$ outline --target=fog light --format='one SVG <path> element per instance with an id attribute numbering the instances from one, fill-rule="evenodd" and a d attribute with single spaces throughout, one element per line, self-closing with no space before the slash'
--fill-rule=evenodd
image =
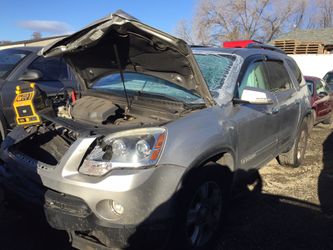
<path id="1" fill-rule="evenodd" d="M 123 214 L 124 210 L 124 207 L 119 203 L 115 201 L 112 201 L 112 208 L 115 213 L 120 215 Z"/>

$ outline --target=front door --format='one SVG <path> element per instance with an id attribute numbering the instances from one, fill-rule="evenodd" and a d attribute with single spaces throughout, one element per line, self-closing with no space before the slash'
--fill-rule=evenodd
<path id="1" fill-rule="evenodd" d="M 249 87 L 256 88 L 271 94 L 273 103 L 265 105 L 259 104 L 240 104 L 236 113 L 236 119 L 238 138 L 238 153 L 240 161 L 238 165 L 245 169 L 259 167 L 266 163 L 274 157 L 276 151 L 277 141 L 278 126 L 276 114 L 276 108 L 278 104 L 274 95 L 270 93 L 269 87 L 268 76 L 263 57 L 259 57 L 248 64 L 241 79 L 238 91 L 241 97 L 244 87 Z"/>

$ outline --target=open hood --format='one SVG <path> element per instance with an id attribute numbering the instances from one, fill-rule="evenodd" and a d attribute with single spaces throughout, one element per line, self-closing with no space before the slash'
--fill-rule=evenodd
<path id="1" fill-rule="evenodd" d="M 117 12 L 95 22 L 79 31 L 44 48 L 40 53 L 46 57 L 62 55 L 75 69 L 87 88 L 93 81 L 110 73 L 119 72 L 119 65 L 117 62 L 116 52 L 119 56 L 120 66 L 123 71 L 134 71 L 156 76 L 174 83 L 188 90 L 193 91 L 200 95 L 205 101 L 208 106 L 214 105 L 214 101 L 197 64 L 190 48 L 184 41 L 142 23 L 122 11 Z"/>

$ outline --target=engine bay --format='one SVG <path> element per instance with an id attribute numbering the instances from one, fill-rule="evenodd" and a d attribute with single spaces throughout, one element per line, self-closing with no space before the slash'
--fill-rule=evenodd
<path id="1" fill-rule="evenodd" d="M 20 126 L 14 130 L 22 130 L 12 137 L 13 141 L 4 147 L 9 147 L 43 163 L 56 166 L 62 157 L 79 136 L 87 137 L 94 135 L 103 137 L 112 133 L 129 129 L 160 126 L 180 117 L 189 112 L 193 111 L 180 102 L 148 97 L 135 96 L 130 99 L 131 106 L 129 108 L 124 98 L 94 91 L 84 93 L 80 95 L 71 89 L 64 89 L 63 92 L 52 97 L 44 97 L 45 108 L 38 111 L 42 121 L 39 125 L 25 126 Z"/>

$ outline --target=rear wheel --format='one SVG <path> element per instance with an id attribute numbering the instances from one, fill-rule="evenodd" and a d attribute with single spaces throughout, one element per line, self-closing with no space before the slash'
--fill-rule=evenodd
<path id="1" fill-rule="evenodd" d="M 215 163 L 211 163 L 197 170 L 189 176 L 184 183 L 182 189 L 179 191 L 177 207 L 178 212 L 173 232 L 174 244 L 176 244 L 169 249 L 185 249 L 198 250 L 209 249 L 214 243 L 221 228 L 223 218 L 226 214 L 226 210 L 230 195 L 231 173 L 228 168 Z"/>
<path id="2" fill-rule="evenodd" d="M 296 138 L 292 147 L 288 152 L 280 154 L 277 158 L 278 161 L 280 165 L 284 166 L 299 167 L 302 163 L 303 162 L 306 149 L 307 145 L 308 135 L 308 130 L 307 125 L 305 121 L 303 121 L 299 130 Z"/>

